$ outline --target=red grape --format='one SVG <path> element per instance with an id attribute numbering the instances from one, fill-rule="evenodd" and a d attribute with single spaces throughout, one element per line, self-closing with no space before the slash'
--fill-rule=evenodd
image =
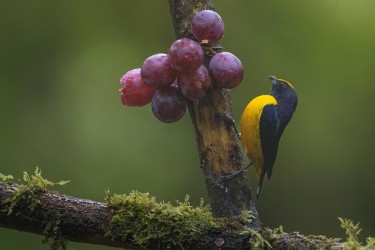
<path id="1" fill-rule="evenodd" d="M 205 66 L 201 65 L 199 69 L 196 71 L 191 73 L 181 74 L 178 75 L 177 80 L 181 92 L 183 96 L 190 100 L 197 100 L 202 98 L 206 92 L 211 86 L 211 79 L 209 75 L 208 71 Z"/>
<path id="2" fill-rule="evenodd" d="M 121 97 L 123 105 L 132 106 L 143 106 L 151 102 L 152 97 L 156 89 L 154 89 L 145 84 L 141 77 L 140 72 L 140 68 L 128 71 L 126 74 L 124 74 L 120 80 L 120 84 L 124 87 L 118 91 L 121 93 Z"/>
<path id="3" fill-rule="evenodd" d="M 228 52 L 222 52 L 215 55 L 211 60 L 209 64 L 209 70 L 212 80 L 217 86 L 230 89 L 235 87 L 239 85 L 243 79 L 244 73 L 243 67 L 241 61 L 237 57 L 232 54 Z"/>
<path id="4" fill-rule="evenodd" d="M 202 49 L 200 45 L 196 42 L 190 39 L 186 38 L 182 38 L 174 42 L 171 46 L 168 55 L 170 65 L 176 70 L 181 73 L 193 72 L 198 69 L 203 62 L 204 54 Z"/>
<path id="5" fill-rule="evenodd" d="M 163 122 L 168 123 L 174 122 L 182 118 L 186 110 L 186 101 L 184 97 L 179 93 L 177 88 L 172 86 L 168 86 L 168 87 L 156 90 L 153 96 L 151 104 L 153 113 L 159 120 Z"/>
<path id="6" fill-rule="evenodd" d="M 196 14 L 193 19 L 191 24 L 193 33 L 196 39 L 201 43 L 205 43 L 210 45 L 214 44 L 219 41 L 223 34 L 224 30 L 224 24 L 219 14 L 211 10 L 203 10 Z"/>
<path id="7" fill-rule="evenodd" d="M 141 69 L 141 74 L 143 81 L 151 87 L 156 88 L 160 88 L 168 86 L 176 79 L 176 71 L 170 66 L 167 55 L 162 53 L 158 53 L 149 57 L 145 60 Z"/>

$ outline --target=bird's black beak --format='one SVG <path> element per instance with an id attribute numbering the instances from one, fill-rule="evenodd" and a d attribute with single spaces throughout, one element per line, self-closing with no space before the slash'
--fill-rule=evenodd
<path id="1" fill-rule="evenodd" d="M 271 81 L 274 86 L 277 84 L 277 78 L 273 76 L 271 76 L 269 77 Z"/>

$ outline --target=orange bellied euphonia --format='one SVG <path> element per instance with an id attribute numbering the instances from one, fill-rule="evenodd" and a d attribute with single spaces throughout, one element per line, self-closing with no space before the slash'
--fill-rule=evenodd
<path id="1" fill-rule="evenodd" d="M 241 138 L 244 149 L 249 159 L 255 167 L 258 181 L 257 197 L 259 197 L 265 173 L 270 180 L 272 170 L 276 157 L 280 138 L 285 128 L 292 116 L 297 106 L 297 96 L 293 86 L 288 81 L 270 76 L 273 85 L 270 95 L 262 95 L 252 99 L 243 112 L 241 120 Z"/>

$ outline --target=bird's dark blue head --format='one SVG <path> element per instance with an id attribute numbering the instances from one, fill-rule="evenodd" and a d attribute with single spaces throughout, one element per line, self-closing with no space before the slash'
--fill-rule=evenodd
<path id="1" fill-rule="evenodd" d="M 280 125 L 281 133 L 291 118 L 296 108 L 298 100 L 297 99 L 297 95 L 293 86 L 288 81 L 274 77 L 275 76 L 269 76 L 273 86 L 272 87 L 271 94 L 276 100 L 278 104 L 278 113 L 280 121 Z"/>
<path id="2" fill-rule="evenodd" d="M 294 100 L 297 101 L 297 96 L 293 86 L 292 85 L 292 84 L 285 80 L 281 79 L 277 79 L 276 77 L 272 76 L 270 76 L 270 80 L 271 80 L 273 86 L 272 87 L 271 95 L 275 97 L 277 99 L 275 100 L 288 99 L 293 102 Z"/>

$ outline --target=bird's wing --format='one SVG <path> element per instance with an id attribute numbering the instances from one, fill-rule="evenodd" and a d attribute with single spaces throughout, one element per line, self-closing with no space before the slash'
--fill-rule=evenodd
<path id="1" fill-rule="evenodd" d="M 279 139 L 278 133 L 280 123 L 277 111 L 278 107 L 277 105 L 265 105 L 261 114 L 259 128 L 260 132 L 260 136 L 264 160 L 264 164 L 263 171 L 267 173 L 268 180 L 271 176 L 273 166 L 276 158 L 278 149 Z M 265 173 L 262 173 L 263 180 Z"/>

